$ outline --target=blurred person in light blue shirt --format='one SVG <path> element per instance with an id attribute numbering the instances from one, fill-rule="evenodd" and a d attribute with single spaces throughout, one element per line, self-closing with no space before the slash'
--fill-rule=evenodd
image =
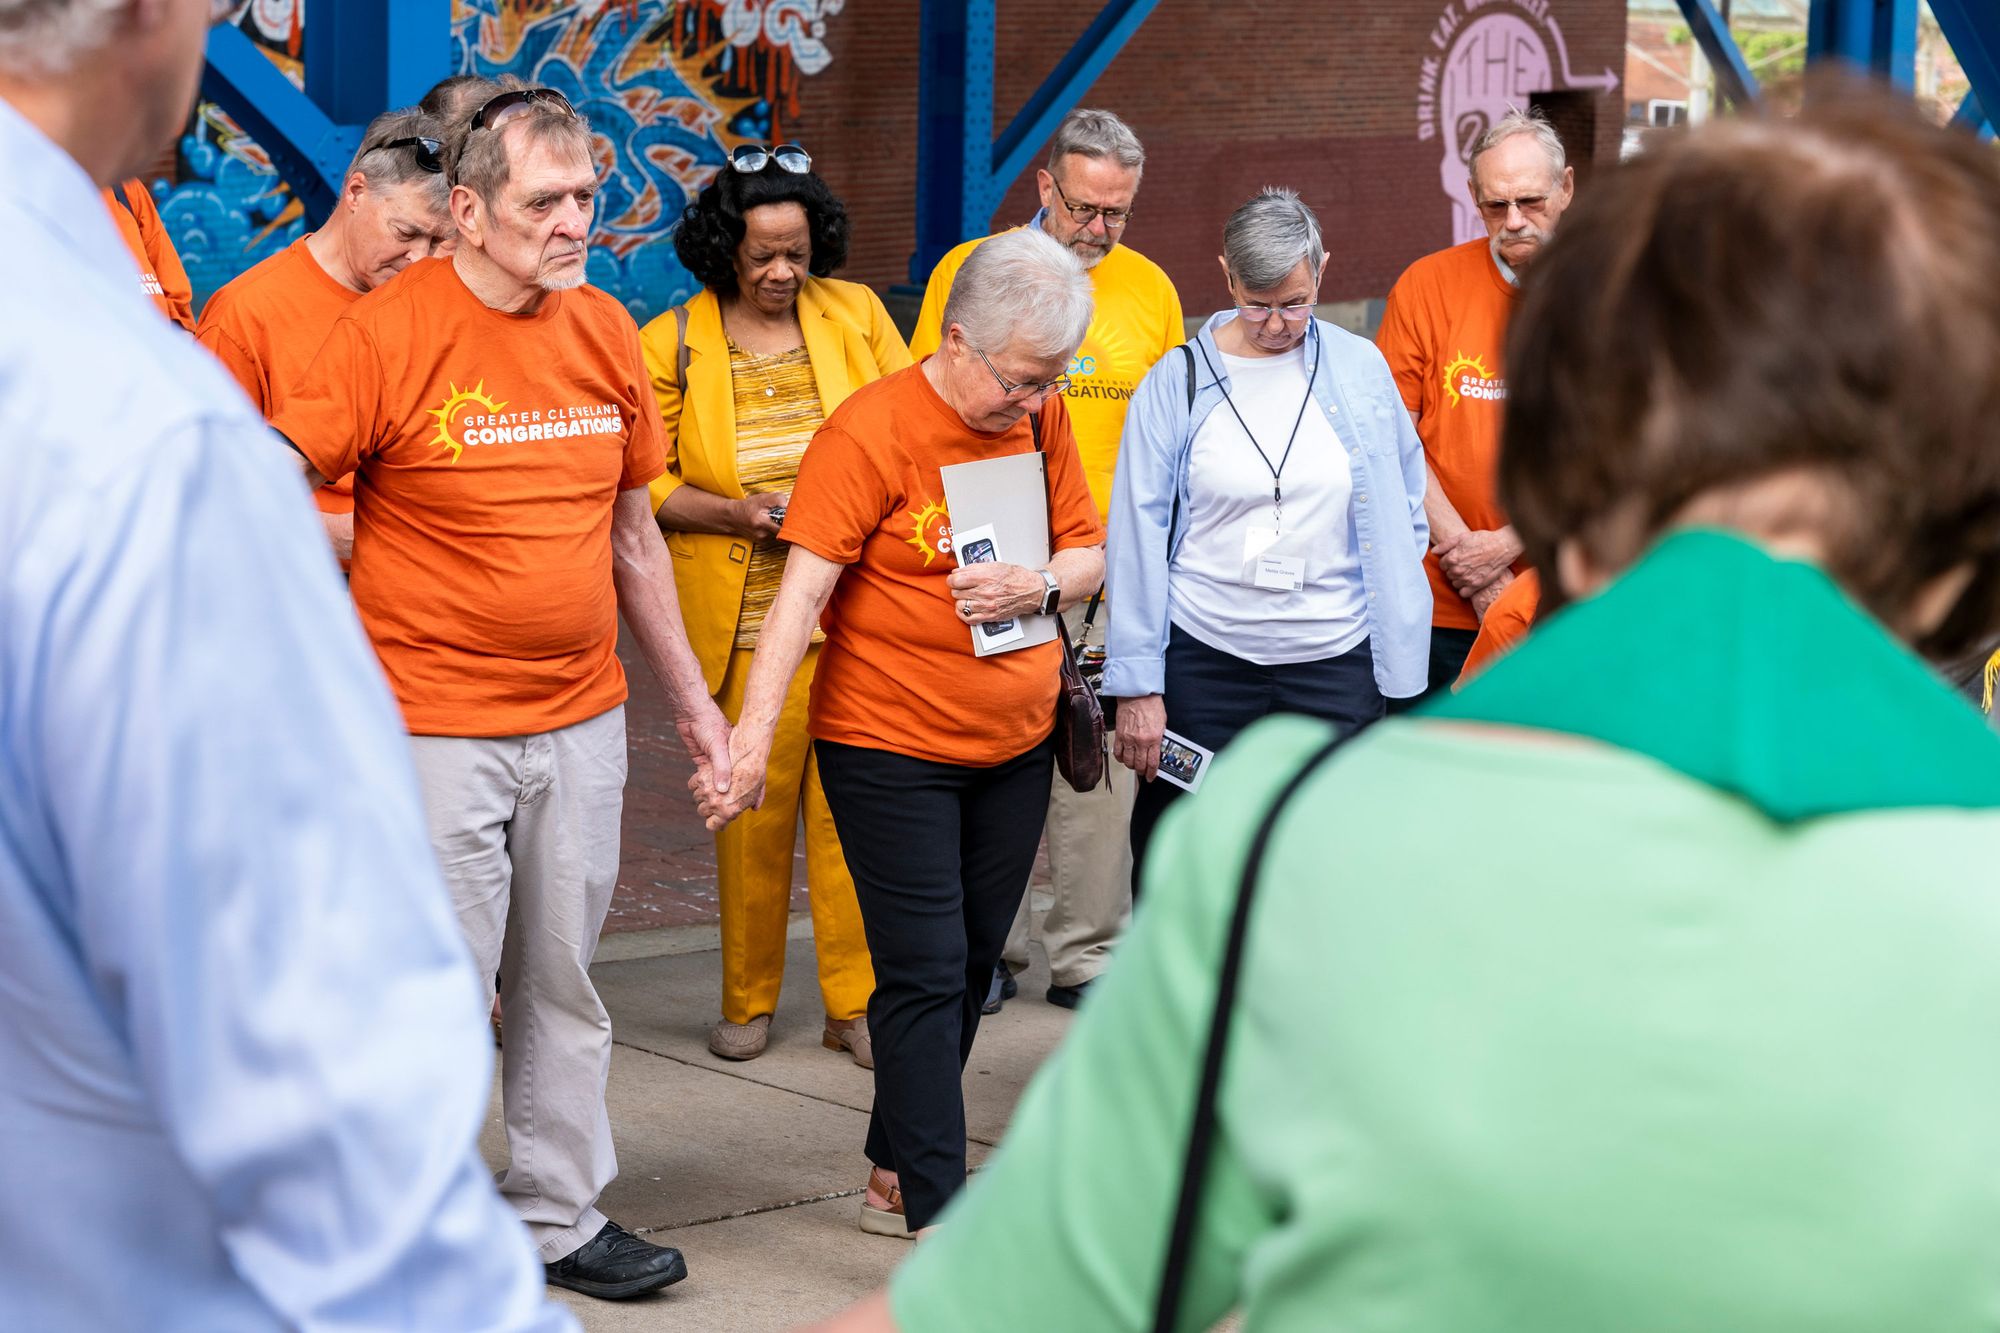
<path id="1" fill-rule="evenodd" d="M 228 378 L 141 297 L 97 187 L 139 171 L 182 122 L 195 92 L 212 0 L 0 0 L 0 274 L 15 311 L 0 333 L 0 1199 L 0 1327 L 46 1333 L 115 1330 L 564 1330 L 575 1325 L 547 1301 L 524 1231 L 499 1201 L 475 1149 L 491 1078 L 482 999 L 429 850 L 406 743 L 392 703 L 350 611 L 296 471 Z"/>

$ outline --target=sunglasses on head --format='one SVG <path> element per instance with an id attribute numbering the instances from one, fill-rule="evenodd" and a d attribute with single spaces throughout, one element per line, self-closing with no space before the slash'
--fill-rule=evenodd
<path id="1" fill-rule="evenodd" d="M 496 128 L 511 110 L 537 103 L 548 103 L 573 117 L 577 114 L 574 107 L 564 95 L 552 88 L 538 87 L 505 91 L 488 101 L 472 116 L 467 134 L 482 128 Z"/>
<path id="2" fill-rule="evenodd" d="M 752 174 L 760 171 L 774 161 L 782 170 L 794 174 L 804 174 L 810 171 L 813 160 L 803 147 L 794 143 L 787 143 L 768 148 L 760 145 L 743 145 L 732 151 L 729 164 L 738 173 Z"/>
<path id="3" fill-rule="evenodd" d="M 444 170 L 442 159 L 443 143 L 437 138 L 425 136 L 394 139 L 379 146 L 384 151 L 401 148 L 411 148 L 416 164 L 426 173 L 441 174 Z"/>

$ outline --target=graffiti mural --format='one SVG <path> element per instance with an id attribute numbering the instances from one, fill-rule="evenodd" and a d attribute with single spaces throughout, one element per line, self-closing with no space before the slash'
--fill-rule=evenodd
<path id="1" fill-rule="evenodd" d="M 1608 68 L 1596 75 L 1572 72 L 1566 42 L 1549 0 L 1454 0 L 1443 8 L 1428 37 L 1432 50 L 1421 59 L 1418 86 L 1418 138 L 1437 142 L 1440 149 L 1440 188 L 1453 209 L 1453 244 L 1485 236 L 1485 227 L 1466 190 L 1472 148 L 1489 127 L 1512 108 L 1528 108 L 1532 94 L 1569 89 L 1614 90 L 1620 75 Z"/>
<path id="2" fill-rule="evenodd" d="M 563 92 L 591 122 L 601 182 L 590 260 L 590 281 L 616 294 L 641 321 L 691 294 L 696 286 L 672 252 L 671 231 L 682 211 L 740 143 L 782 141 L 799 112 L 800 82 L 831 64 L 826 28 L 846 0 L 452 0 L 453 69 L 490 76 L 508 73 Z M 157 191 L 201 302 L 214 288 L 303 233 L 303 212 L 261 151 L 213 104 L 202 103 L 180 145 L 177 184 Z M 302 80 L 303 0 L 250 0 L 235 20 L 295 80 Z"/>

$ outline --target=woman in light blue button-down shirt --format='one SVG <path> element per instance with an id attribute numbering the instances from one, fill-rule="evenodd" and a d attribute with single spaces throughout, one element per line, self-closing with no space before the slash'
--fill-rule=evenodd
<path id="1" fill-rule="evenodd" d="M 1154 825 L 1181 789 L 1158 776 L 1167 733 L 1214 752 L 1256 719 L 1275 712 L 1305 713 L 1357 729 L 1384 715 L 1387 699 L 1418 695 L 1426 682 L 1431 599 L 1421 566 L 1426 543 L 1423 450 L 1386 364 L 1372 343 L 1312 317 L 1325 264 L 1317 219 L 1292 191 L 1267 188 L 1237 210 L 1225 226 L 1223 265 L 1234 306 L 1214 315 L 1193 342 L 1158 362 L 1134 395 L 1124 429 L 1110 514 L 1108 658 L 1102 692 L 1117 699 L 1114 753 L 1147 782 L 1138 796 L 1132 828 L 1136 884 Z"/>

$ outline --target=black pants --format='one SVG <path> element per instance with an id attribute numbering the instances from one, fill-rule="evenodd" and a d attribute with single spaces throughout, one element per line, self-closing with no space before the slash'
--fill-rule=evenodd
<path id="1" fill-rule="evenodd" d="M 867 1013 L 875 1057 L 875 1097 L 864 1151 L 875 1165 L 899 1173 L 908 1227 L 929 1225 L 965 1180 L 966 1128 L 961 1078 L 980 1020 L 979 1008 L 1034 865 L 1054 766 L 1051 740 L 991 768 L 964 767 L 825 741 L 814 743 L 822 782 L 855 887 L 876 978 Z"/>
<path id="2" fill-rule="evenodd" d="M 1477 637 L 1477 631 L 1433 626 L 1431 631 L 1428 682 L 1424 692 L 1408 698 L 1390 701 L 1390 712 L 1403 713 L 1413 709 L 1435 695 L 1449 693 L 1457 681 Z"/>
<path id="3" fill-rule="evenodd" d="M 1164 657 L 1164 702 L 1167 728 L 1217 753 L 1252 723 L 1274 713 L 1296 713 L 1332 721 L 1346 730 L 1357 730 L 1385 716 L 1385 702 L 1374 680 L 1371 646 L 1367 640 L 1343 655 L 1314 662 L 1272 666 L 1257 665 L 1210 647 L 1173 625 Z M 1183 790 L 1157 778 L 1139 786 L 1131 827 L 1135 897 L 1141 886 L 1147 849 L 1159 820 Z"/>

